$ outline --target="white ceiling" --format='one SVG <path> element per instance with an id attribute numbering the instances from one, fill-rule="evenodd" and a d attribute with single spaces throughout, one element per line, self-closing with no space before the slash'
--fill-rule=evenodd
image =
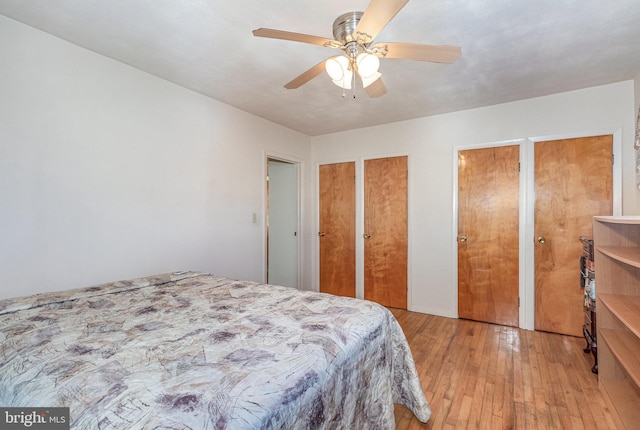
<path id="1" fill-rule="evenodd" d="M 462 47 L 462 58 L 452 65 L 402 60 L 382 59 L 381 70 L 388 93 L 381 98 L 369 99 L 362 89 L 342 100 L 340 91 L 324 73 L 297 90 L 287 90 L 282 86 L 301 73 L 338 51 L 314 45 L 254 37 L 251 30 L 264 27 L 316 35 L 332 39 L 332 22 L 345 12 L 366 10 L 369 0 L 89 0 L 0 0 L 0 13 L 71 42 L 241 109 L 311 136 L 496 104 L 632 79 L 640 72 L 640 0 L 411 0 L 378 36 L 376 41 L 455 45 Z"/>

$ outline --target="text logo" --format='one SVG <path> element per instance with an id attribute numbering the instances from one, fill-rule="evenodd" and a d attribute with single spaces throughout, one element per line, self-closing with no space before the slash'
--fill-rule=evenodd
<path id="1" fill-rule="evenodd" d="M 2 407 L 0 407 L 0 428 L 5 429 L 26 429 L 49 430 L 69 430 L 70 426 L 69 419 L 69 408 L 65 407 L 47 408 Z"/>

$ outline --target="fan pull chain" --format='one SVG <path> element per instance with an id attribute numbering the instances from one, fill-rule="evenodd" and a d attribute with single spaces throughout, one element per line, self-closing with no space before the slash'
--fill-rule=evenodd
<path id="1" fill-rule="evenodd" d="M 352 80 L 353 96 L 354 101 L 356 98 L 356 73 L 352 73 Z"/>

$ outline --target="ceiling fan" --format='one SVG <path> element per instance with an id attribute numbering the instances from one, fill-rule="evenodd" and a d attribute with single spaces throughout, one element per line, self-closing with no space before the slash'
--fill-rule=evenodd
<path id="1" fill-rule="evenodd" d="M 344 55 L 333 56 L 317 64 L 285 85 L 286 89 L 297 89 L 326 70 L 334 84 L 344 89 L 350 89 L 355 82 L 356 75 L 360 77 L 363 86 L 370 97 L 378 97 L 384 95 L 387 91 L 378 70 L 379 58 L 404 59 L 443 63 L 452 63 L 461 57 L 461 48 L 456 46 L 443 46 L 389 42 L 381 42 L 373 44 L 374 40 L 391 19 L 404 7 L 409 0 L 372 0 L 365 12 L 349 12 L 338 17 L 333 24 L 333 39 L 304 34 L 265 28 L 260 28 L 253 31 L 254 36 L 302 42 L 342 50 Z"/>

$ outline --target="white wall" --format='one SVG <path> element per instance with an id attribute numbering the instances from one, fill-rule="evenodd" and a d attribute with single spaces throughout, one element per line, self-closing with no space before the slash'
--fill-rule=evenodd
<path id="1" fill-rule="evenodd" d="M 634 81 L 635 99 L 635 112 L 638 112 L 638 109 L 640 109 L 640 73 L 635 77 Z"/>
<path id="2" fill-rule="evenodd" d="M 265 270 L 264 215 L 266 152 L 273 152 L 301 160 L 304 179 L 312 178 L 310 138 L 63 41 L 0 15 L 0 298 L 89 285 L 115 280 L 179 270 L 203 270 L 230 277 L 263 281 Z M 311 196 L 307 196 L 302 209 L 311 214 Z M 309 237 L 310 221 L 303 226 L 303 237 Z M 252 223 L 252 212 L 258 212 L 258 223 Z M 311 286 L 310 272 L 302 285 Z M 305 255 L 305 264 L 310 265 L 310 255 Z"/>
<path id="3" fill-rule="evenodd" d="M 640 73 L 634 78 L 634 99 L 635 101 L 634 116 L 636 123 L 636 133 L 638 133 L 638 129 L 640 120 Z M 636 168 L 636 183 L 639 190 L 640 188 L 640 171 Z M 640 157 L 640 152 L 636 151 L 636 161 Z M 638 167 L 640 167 L 640 160 L 635 162 L 638 163 Z M 634 140 L 634 146 L 635 144 L 635 138 Z"/>
<path id="4" fill-rule="evenodd" d="M 176 270 L 201 270 L 235 278 L 264 280 L 264 180 L 266 154 L 302 161 L 302 288 L 317 289 L 317 194 L 317 163 L 409 154 L 410 166 L 410 308 L 418 311 L 453 317 L 457 314 L 454 258 L 453 155 L 455 147 L 532 137 L 607 130 L 623 127 L 623 214 L 640 214 L 640 199 L 635 188 L 633 138 L 635 117 L 633 81 L 524 101 L 311 138 L 253 116 L 78 47 L 0 15 L 0 298 L 86 285 Z M 635 83 L 635 102 L 640 105 L 640 76 Z M 252 224 L 252 212 L 258 212 L 258 224 Z"/>
<path id="5" fill-rule="evenodd" d="M 410 234 L 409 269 L 409 308 L 416 311 L 452 317 L 457 316 L 457 295 L 455 257 L 454 200 L 454 147 L 478 145 L 501 141 L 567 134 L 611 132 L 622 127 L 623 145 L 623 214 L 640 214 L 640 200 L 635 187 L 633 142 L 634 104 L 633 80 L 615 84 L 500 105 L 316 137 L 312 138 L 312 143 L 317 176 L 317 164 L 340 161 L 355 160 L 360 168 L 363 159 L 404 154 L 409 155 L 409 230 Z M 363 224 L 359 215 L 357 237 L 361 237 Z M 317 239 L 313 246 L 314 258 L 317 262 Z M 317 264 L 313 264 L 314 280 L 317 284 Z M 363 289 L 359 278 L 358 288 Z"/>

